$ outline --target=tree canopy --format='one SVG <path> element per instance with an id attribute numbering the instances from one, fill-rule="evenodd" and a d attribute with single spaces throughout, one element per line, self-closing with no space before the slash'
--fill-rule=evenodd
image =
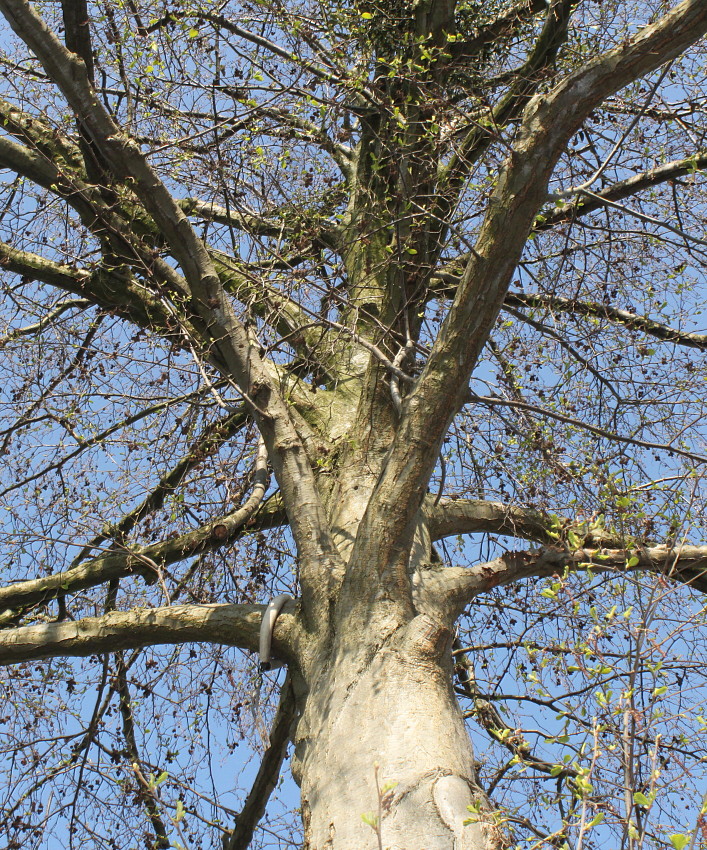
<path id="1" fill-rule="evenodd" d="M 0 56 L 0 441 L 2 709 L 0 832 L 5 847 L 305 847 L 309 850 L 458 850 L 707 847 L 705 462 L 707 167 L 707 4 L 702 0 L 490 0 L 113 0 L 109 2 L 0 0 L 4 20 Z M 258 672 L 257 650 L 265 605 L 289 593 L 272 635 L 272 653 L 288 672 Z M 301 818 L 270 798 L 288 754 L 302 794 Z"/>

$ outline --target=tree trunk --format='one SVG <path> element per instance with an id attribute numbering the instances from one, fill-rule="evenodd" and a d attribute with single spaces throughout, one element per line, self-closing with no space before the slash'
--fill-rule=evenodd
<path id="1" fill-rule="evenodd" d="M 303 713 L 297 728 L 293 773 L 301 786 L 306 850 L 466 850 L 493 850 L 503 845 L 482 792 L 476 783 L 472 748 L 458 704 L 451 688 L 451 632 L 427 614 L 420 614 L 389 631 L 387 638 L 374 642 L 370 633 L 360 635 L 360 645 L 339 646 L 320 667 L 303 700 Z M 483 811 L 476 816 L 466 808 L 474 804 Z"/>

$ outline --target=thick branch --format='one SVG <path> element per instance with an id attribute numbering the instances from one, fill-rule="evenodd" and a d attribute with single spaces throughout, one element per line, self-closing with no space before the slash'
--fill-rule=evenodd
<path id="1" fill-rule="evenodd" d="M 4 242 L 0 242 L 0 268 L 13 272 L 30 280 L 36 280 L 81 296 L 100 307 L 126 317 L 141 327 L 154 328 L 156 323 L 166 327 L 174 320 L 172 314 L 166 310 L 163 302 L 147 288 L 138 283 L 126 268 L 100 266 L 94 270 L 79 269 L 58 263 L 33 253 L 20 250 Z"/>
<path id="2" fill-rule="evenodd" d="M 227 209 L 212 202 L 203 201 L 196 198 L 184 198 L 177 202 L 185 214 L 224 224 L 256 235 L 277 237 L 282 235 L 283 229 L 283 222 L 276 219 L 271 219 L 252 212 L 244 212 L 237 208 Z"/>
<path id="3" fill-rule="evenodd" d="M 653 572 L 689 585 L 697 590 L 707 592 L 707 546 L 685 546 L 675 548 L 663 546 L 629 549 L 580 549 L 572 551 L 554 547 L 545 547 L 537 551 L 508 553 L 490 562 L 477 565 L 470 569 L 454 568 L 430 571 L 429 580 L 436 593 L 444 596 L 454 616 L 459 616 L 470 600 L 492 588 L 528 578 L 539 578 L 562 574 L 566 571 L 581 571 L 626 573 L 637 571 Z M 428 578 L 423 572 L 422 583 Z"/>
<path id="4" fill-rule="evenodd" d="M 260 622 L 265 605 L 223 605 L 191 605 L 149 609 L 138 609 L 128 612 L 113 611 L 100 617 L 35 625 L 0 631 L 0 665 L 4 666 L 25 661 L 61 656 L 84 656 L 161 644 L 212 643 L 238 647 L 255 652 L 258 648 Z M 273 637 L 273 653 L 284 659 L 292 659 L 295 630 L 294 616 L 283 613 L 278 617 Z"/>
<path id="5" fill-rule="evenodd" d="M 513 536 L 540 543 L 554 543 L 558 540 L 560 524 L 557 519 L 540 511 L 502 503 L 481 500 L 441 499 L 439 503 L 427 511 L 427 522 L 431 538 L 435 540 L 459 534 L 474 533 L 489 533 Z"/>

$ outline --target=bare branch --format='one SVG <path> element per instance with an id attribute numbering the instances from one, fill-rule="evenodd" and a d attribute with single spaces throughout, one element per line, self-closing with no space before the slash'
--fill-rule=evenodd
<path id="1" fill-rule="evenodd" d="M 296 717 L 296 706 L 289 674 L 282 686 L 279 703 L 269 736 L 269 745 L 264 754 L 255 779 L 241 811 L 237 818 L 235 827 L 229 837 L 224 839 L 223 846 L 225 850 L 248 850 L 255 828 L 265 812 L 268 800 L 278 781 L 281 767 L 286 755 L 292 725 Z"/>
<path id="2" fill-rule="evenodd" d="M 205 20 L 251 43 L 263 48 L 279 58 L 289 62 L 295 66 L 303 69 L 324 81 L 337 84 L 343 80 L 339 75 L 335 75 L 295 55 L 274 41 L 251 31 L 247 30 L 220 14 L 207 13 L 200 10 L 194 13 L 175 11 L 157 20 L 147 28 L 147 32 L 153 32 L 171 22 L 176 18 L 194 15 L 201 20 Z"/>
<path id="3" fill-rule="evenodd" d="M 510 728 L 494 704 L 483 696 L 479 690 L 473 665 L 457 639 L 454 644 L 456 673 L 460 685 L 459 692 L 469 699 L 473 706 L 468 715 L 474 718 L 493 740 L 503 745 L 515 757 L 517 761 L 543 773 L 559 776 L 555 771 L 555 765 L 533 754 L 531 745 L 521 730 Z M 568 766 L 560 775 L 575 775 L 576 771 Z"/>
<path id="4" fill-rule="evenodd" d="M 122 719 L 123 735 L 126 745 L 127 752 L 137 784 L 137 794 L 147 813 L 155 833 L 156 838 L 155 847 L 163 850 L 171 846 L 164 821 L 160 812 L 159 800 L 155 784 L 148 782 L 143 772 L 142 763 L 135 733 L 135 726 L 132 708 L 132 701 L 127 676 L 127 670 L 122 651 L 117 651 L 116 656 L 117 673 L 116 678 L 116 688 L 119 698 L 119 708 Z"/>
<path id="5" fill-rule="evenodd" d="M 35 323 L 8 332 L 4 337 L 0 338 L 0 349 L 4 348 L 11 343 L 16 340 L 23 337 L 39 334 L 59 317 L 69 310 L 84 310 L 93 303 L 86 299 L 68 299 L 60 302 L 50 309 L 48 313 Z M 0 266 L 2 261 L 0 258 Z"/>
<path id="6" fill-rule="evenodd" d="M 664 546 L 621 549 L 579 549 L 572 551 L 556 547 L 545 547 L 537 551 L 508 553 L 490 562 L 479 564 L 470 569 L 453 568 L 430 571 L 430 584 L 445 595 L 447 602 L 458 615 L 472 598 L 493 588 L 523 579 L 561 575 L 566 571 L 619 572 L 647 571 L 687 584 L 697 590 L 707 591 L 707 546 L 684 545 L 674 548 Z M 423 572 L 422 583 L 428 577 Z"/>
<path id="7" fill-rule="evenodd" d="M 62 572 L 0 588 L 0 611 L 22 609 L 48 601 L 58 596 L 76 592 L 112 580 L 135 574 L 140 575 L 152 584 L 157 578 L 152 563 L 162 566 L 177 562 L 201 552 L 210 551 L 233 542 L 254 514 L 260 503 L 265 488 L 264 473 L 244 506 L 192 531 L 168 540 L 142 547 L 134 547 L 106 552 L 91 560 Z M 271 516 L 279 524 L 281 515 L 275 507 L 274 512 L 263 510 L 263 516 Z M 258 523 L 254 521 L 248 525 L 249 530 L 257 530 Z"/>
<path id="8" fill-rule="evenodd" d="M 539 294 L 529 294 L 518 292 L 510 292 L 506 295 L 505 303 L 513 306 L 542 307 L 570 314 L 604 318 L 623 325 L 632 330 L 637 330 L 655 338 L 683 346 L 707 351 L 707 335 L 680 331 L 660 323 L 652 319 L 604 304 L 564 298 L 560 296 Z"/>
<path id="9" fill-rule="evenodd" d="M 162 644 L 182 644 L 191 642 L 214 643 L 257 651 L 261 617 L 265 607 L 261 605 L 214 604 L 210 605 L 188 605 L 149 609 L 135 609 L 129 612 L 114 611 L 98 617 L 28 626 L 0 631 L 0 666 L 58 656 L 82 656 Z M 284 613 L 278 618 L 273 638 L 274 653 L 282 658 L 291 658 L 296 623 L 293 616 Z"/>
<path id="10" fill-rule="evenodd" d="M 100 265 L 94 270 L 80 269 L 57 263 L 33 253 L 19 250 L 4 242 L 0 242 L 0 267 L 31 280 L 37 280 L 83 297 L 100 307 L 126 317 L 141 327 L 153 328 L 160 323 L 165 329 L 174 324 L 173 314 L 167 310 L 162 300 L 135 279 L 126 268 Z"/>
<path id="11" fill-rule="evenodd" d="M 468 400 L 472 402 L 492 406 L 496 405 L 531 411 L 541 416 L 553 419 L 568 424 L 613 441 L 666 452 L 685 457 L 700 464 L 707 463 L 707 457 L 669 444 L 658 443 L 630 436 L 623 435 L 551 410 L 526 403 L 493 396 L 478 396 L 471 394 Z"/>

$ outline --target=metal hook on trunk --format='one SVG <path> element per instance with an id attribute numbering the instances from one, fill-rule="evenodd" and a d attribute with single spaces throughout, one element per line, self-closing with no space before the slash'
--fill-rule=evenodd
<path id="1" fill-rule="evenodd" d="M 285 604 L 294 598 L 289 594 L 285 593 L 274 597 L 267 606 L 263 614 L 261 622 L 259 644 L 259 670 L 261 673 L 277 667 L 283 666 L 281 662 L 271 663 L 271 647 L 273 631 L 277 618 Z"/>

